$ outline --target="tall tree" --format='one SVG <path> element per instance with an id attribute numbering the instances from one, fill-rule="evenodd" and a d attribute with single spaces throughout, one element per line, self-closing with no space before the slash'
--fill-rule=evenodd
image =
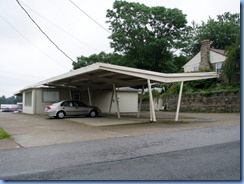
<path id="1" fill-rule="evenodd" d="M 115 1 L 112 10 L 107 10 L 107 14 L 106 16 L 108 19 L 107 23 L 109 23 L 112 34 L 109 38 L 111 39 L 111 47 L 114 48 L 114 51 L 124 55 L 126 59 L 123 61 L 128 61 L 125 64 L 133 67 L 162 72 L 173 72 L 173 50 L 181 48 L 183 45 L 182 38 L 186 33 L 186 15 L 184 15 L 180 9 L 168 9 L 164 7 L 148 7 L 142 4 L 123 1 Z"/>
<path id="2" fill-rule="evenodd" d="M 203 22 L 202 20 L 201 24 L 198 24 L 193 21 L 191 26 L 191 30 L 189 30 L 188 39 L 188 43 L 189 41 L 188 47 L 185 48 L 185 53 L 190 56 L 193 56 L 199 52 L 201 45 L 201 41 L 207 39 L 211 40 L 211 47 L 224 50 L 229 46 L 233 44 L 238 36 L 240 35 L 240 14 L 238 13 L 231 14 L 230 12 L 226 12 L 226 13 L 217 16 L 217 20 L 210 17 L 209 18 L 206 22 Z"/>
<path id="3" fill-rule="evenodd" d="M 73 69 L 77 69 L 91 64 L 99 62 L 102 63 L 107 63 L 119 65 L 125 65 L 123 64 L 127 62 L 124 61 L 124 57 L 118 54 L 114 53 L 110 53 L 108 54 L 104 52 L 100 52 L 99 54 L 93 54 L 87 57 L 83 56 L 77 57 L 77 62 L 73 62 Z"/>
<path id="4" fill-rule="evenodd" d="M 6 97 L 3 95 L 4 96 L 0 97 L 0 104 L 5 104 L 6 102 Z"/>
<path id="5" fill-rule="evenodd" d="M 237 39 L 236 37 L 236 42 L 232 45 L 228 47 L 227 47 L 226 51 L 227 55 L 227 58 L 223 66 L 223 72 L 226 76 L 228 78 L 228 82 L 230 83 L 232 82 L 231 80 L 237 76 L 235 75 L 240 75 L 240 37 L 238 37 Z"/>
<path id="6" fill-rule="evenodd" d="M 3 95 L 4 96 L 0 97 L 0 104 L 16 104 L 18 102 L 22 102 L 22 97 L 16 96 L 12 96 L 7 98 Z"/>

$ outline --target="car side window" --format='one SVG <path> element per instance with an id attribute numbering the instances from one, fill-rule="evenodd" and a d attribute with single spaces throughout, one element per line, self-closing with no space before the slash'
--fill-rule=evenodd
<path id="1" fill-rule="evenodd" d="M 80 105 L 75 101 L 72 102 L 74 107 L 78 107 Z"/>
<path id="2" fill-rule="evenodd" d="M 63 102 L 61 106 L 70 107 L 71 106 L 72 108 L 72 103 L 68 101 L 64 101 L 66 102 Z"/>
<path id="3" fill-rule="evenodd" d="M 83 103 L 79 101 L 77 101 L 77 102 L 80 107 L 84 107 L 87 106 Z"/>

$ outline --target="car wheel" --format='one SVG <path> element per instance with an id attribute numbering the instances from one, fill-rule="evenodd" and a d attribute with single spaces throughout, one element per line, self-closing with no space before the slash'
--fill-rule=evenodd
<path id="1" fill-rule="evenodd" d="M 90 117 L 96 117 L 97 115 L 97 111 L 95 110 L 91 110 L 89 114 Z"/>
<path id="2" fill-rule="evenodd" d="M 65 117 L 65 112 L 61 111 L 59 111 L 56 116 L 57 118 L 62 119 Z"/>

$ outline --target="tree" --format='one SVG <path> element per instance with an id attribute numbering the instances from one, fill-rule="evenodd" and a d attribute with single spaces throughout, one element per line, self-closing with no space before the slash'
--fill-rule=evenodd
<path id="1" fill-rule="evenodd" d="M 236 37 L 236 42 L 232 45 L 228 47 L 227 48 L 226 50 L 227 54 L 227 58 L 223 66 L 223 74 L 228 78 L 228 82 L 231 83 L 231 81 L 234 77 L 235 79 L 236 74 L 240 74 L 240 37 L 238 37 L 237 39 Z"/>
<path id="2" fill-rule="evenodd" d="M 107 63 L 119 65 L 124 65 L 124 63 L 126 63 L 123 56 L 115 53 L 110 53 L 108 54 L 104 52 L 100 52 L 99 54 L 93 54 L 87 57 L 83 56 L 77 57 L 77 62 L 73 62 L 73 69 L 76 69 L 87 66 L 91 64 L 99 62 L 102 63 Z"/>
<path id="3" fill-rule="evenodd" d="M 182 66 L 183 66 L 188 62 L 189 58 L 189 57 L 186 56 L 181 54 L 182 55 L 176 56 L 174 56 L 173 59 L 173 63 L 175 67 L 175 71 L 174 71 L 175 73 L 180 72 L 182 72 Z"/>
<path id="4" fill-rule="evenodd" d="M 125 57 L 124 61 L 126 66 L 130 66 L 138 68 L 162 72 L 173 72 L 174 67 L 172 62 L 173 56 L 173 50 L 181 48 L 183 45 L 182 39 L 186 32 L 186 23 L 187 25 L 186 16 L 178 9 L 168 9 L 164 7 L 148 7 L 142 4 L 123 1 L 115 1 L 112 10 L 107 10 L 107 14 L 106 16 L 108 19 L 107 23 L 110 23 L 110 30 L 112 31 L 112 35 L 110 36 L 111 42 L 110 44 L 114 51 L 120 53 Z"/>
<path id="5" fill-rule="evenodd" d="M 184 50 L 187 55 L 192 56 L 193 56 L 199 52 L 201 45 L 201 41 L 207 39 L 211 40 L 211 47 L 224 50 L 229 46 L 233 44 L 238 36 L 240 35 L 240 14 L 238 13 L 232 14 L 228 12 L 225 13 L 221 15 L 218 15 L 216 20 L 210 17 L 207 21 L 208 22 L 203 22 L 203 20 L 201 24 L 196 24 L 193 20 L 191 28 L 189 29 L 188 40 L 189 44 L 188 45 Z"/>
<path id="6" fill-rule="evenodd" d="M 13 96 L 7 98 L 3 95 L 4 96 L 0 97 L 0 104 L 16 104 L 18 102 L 22 102 L 22 97 L 16 96 L 17 97 Z"/>
<path id="7" fill-rule="evenodd" d="M 3 95 L 4 96 L 0 97 L 0 104 L 5 104 L 6 102 L 6 97 Z"/>

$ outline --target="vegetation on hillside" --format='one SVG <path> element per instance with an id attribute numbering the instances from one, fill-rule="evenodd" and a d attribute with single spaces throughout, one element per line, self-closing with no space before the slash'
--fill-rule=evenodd
<path id="1" fill-rule="evenodd" d="M 185 82 L 183 90 L 184 94 L 195 93 L 203 93 L 207 95 L 216 92 L 240 92 L 240 83 L 232 81 L 233 76 L 240 73 L 240 14 L 236 13 L 232 14 L 228 12 L 218 15 L 216 19 L 210 17 L 206 22 L 202 21 L 200 24 L 193 21 L 190 27 L 187 23 L 186 16 L 181 10 L 162 7 L 148 7 L 142 4 L 123 1 L 115 1 L 112 9 L 107 10 L 107 15 L 109 26 L 111 33 L 109 37 L 111 40 L 110 44 L 114 51 L 113 53 L 108 53 L 101 52 L 98 54 L 94 54 L 88 57 L 83 56 L 77 57 L 77 62 L 73 63 L 74 70 L 93 63 L 100 62 L 132 67 L 161 72 L 167 73 L 182 72 L 182 66 L 200 50 L 202 40 L 207 39 L 211 40 L 211 47 L 213 48 L 225 50 L 228 58 L 225 63 L 223 68 L 222 73 L 228 80 L 228 84 L 225 84 L 226 81 L 218 79 L 213 79 Z M 154 97 L 159 97 L 166 94 L 179 94 L 180 83 L 174 83 L 170 84 L 162 84 L 157 86 L 166 89 L 162 94 L 154 90 L 153 93 Z M 144 94 L 144 98 L 148 98 L 148 94 Z"/>
<path id="2" fill-rule="evenodd" d="M 190 26 L 187 22 L 186 15 L 180 10 L 176 8 L 172 9 L 161 6 L 153 7 L 149 7 L 143 4 L 123 1 L 115 1 L 112 8 L 107 10 L 107 21 L 111 34 L 108 38 L 111 40 L 110 45 L 115 51 L 112 53 L 106 53 L 101 51 L 99 54 L 93 54 L 87 57 L 83 56 L 77 57 L 77 62 L 73 62 L 73 68 L 76 69 L 98 62 L 107 63 L 167 73 L 182 72 L 182 66 L 200 50 L 201 41 L 205 39 L 209 39 L 213 48 L 226 50 L 226 53 L 230 56 L 223 71 L 228 77 L 239 71 L 233 70 L 233 65 L 236 65 L 236 60 L 240 54 L 238 47 L 238 43 L 240 43 L 240 14 L 226 12 L 214 19 L 210 17 L 206 22 L 197 23 L 193 21 Z M 234 45 L 236 49 L 231 49 Z"/>
<path id="3" fill-rule="evenodd" d="M 218 83 L 217 79 L 208 79 L 206 80 L 201 80 L 188 82 L 184 82 L 183 90 L 183 94 L 199 93 L 200 94 L 207 96 L 211 95 L 211 94 L 223 92 L 236 93 L 240 92 L 240 82 L 227 85 L 219 82 Z M 177 83 L 162 84 L 158 86 L 157 87 L 166 89 L 160 93 L 156 90 L 152 91 L 154 99 L 155 98 L 160 98 L 164 96 L 175 94 L 179 95 L 180 86 L 180 82 L 175 82 Z M 142 95 L 143 100 L 147 101 L 149 99 L 149 95 L 148 92 Z"/>

